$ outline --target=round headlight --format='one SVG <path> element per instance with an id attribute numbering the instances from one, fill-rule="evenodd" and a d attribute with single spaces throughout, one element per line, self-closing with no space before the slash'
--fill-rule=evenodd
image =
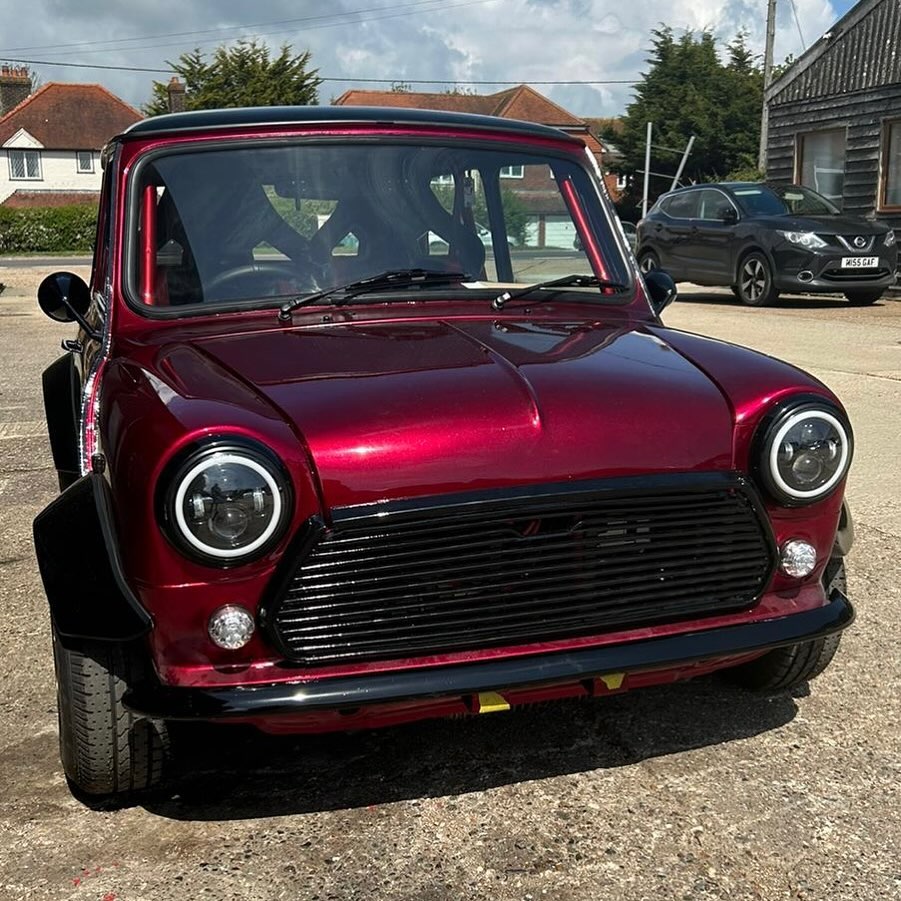
<path id="1" fill-rule="evenodd" d="M 175 473 L 166 493 L 164 516 L 169 533 L 181 550 L 189 554 L 222 563 L 242 561 L 262 554 L 282 535 L 290 514 L 287 480 L 274 459 L 254 448 L 235 445 L 213 445 L 193 454 Z"/>
<path id="2" fill-rule="evenodd" d="M 824 404 L 808 404 L 800 407 L 794 406 L 781 413 L 768 427 L 761 452 L 760 470 L 767 488 L 781 502 L 791 504 L 811 503 L 827 496 L 846 474 L 851 460 L 852 444 L 851 430 L 840 411 Z"/>

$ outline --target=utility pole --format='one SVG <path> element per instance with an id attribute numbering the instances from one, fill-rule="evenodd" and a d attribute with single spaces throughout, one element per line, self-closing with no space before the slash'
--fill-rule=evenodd
<path id="1" fill-rule="evenodd" d="M 648 207 L 650 169 L 651 149 L 653 126 L 653 122 L 647 122 L 645 162 L 642 208 L 642 217 L 646 216 Z"/>
<path id="2" fill-rule="evenodd" d="M 767 0 L 768 4 L 767 11 L 766 38 L 764 57 L 763 100 L 761 119 L 761 129 L 758 162 L 758 168 L 762 171 L 766 171 L 768 132 L 768 109 L 766 97 L 766 93 L 772 81 L 772 77 L 775 31 L 776 11 L 776 0 Z"/>

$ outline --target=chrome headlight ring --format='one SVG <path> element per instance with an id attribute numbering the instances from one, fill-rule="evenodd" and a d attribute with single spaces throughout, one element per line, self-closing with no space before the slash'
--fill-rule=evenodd
<path id="1" fill-rule="evenodd" d="M 176 458 L 164 472 L 157 489 L 157 513 L 162 530 L 171 543 L 185 556 L 207 564 L 226 566 L 249 562 L 262 556 L 283 537 L 293 510 L 293 498 L 290 481 L 280 460 L 268 449 L 253 442 L 237 439 L 215 439 L 198 445 Z"/>
<path id="2" fill-rule="evenodd" d="M 778 405 L 765 419 L 758 428 L 753 457 L 759 478 L 766 490 L 776 501 L 785 506 L 799 506 L 817 502 L 829 496 L 847 474 L 853 454 L 853 434 L 846 416 L 837 406 L 824 399 L 794 398 Z"/>

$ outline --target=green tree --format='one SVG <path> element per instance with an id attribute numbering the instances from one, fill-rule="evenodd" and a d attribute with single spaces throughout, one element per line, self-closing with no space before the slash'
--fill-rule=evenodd
<path id="1" fill-rule="evenodd" d="M 318 89 L 321 83 L 317 70 L 309 68 L 311 56 L 308 50 L 295 55 L 289 45 L 282 45 L 279 55 L 272 57 L 268 45 L 242 40 L 229 47 L 221 46 L 215 50 L 209 62 L 199 49 L 182 54 L 177 62 L 166 61 L 185 86 L 185 107 L 189 110 L 253 106 L 307 105 L 318 103 Z M 153 82 L 151 99 L 143 108 L 148 117 L 169 112 L 167 82 Z"/>
<path id="2" fill-rule="evenodd" d="M 683 183 L 722 179 L 730 171 L 752 167 L 757 155 L 762 99 L 762 76 L 757 60 L 748 47 L 746 35 L 740 32 L 727 47 L 721 59 L 713 34 L 705 30 L 698 34 L 688 31 L 677 37 L 669 27 L 653 30 L 652 48 L 647 70 L 636 87 L 634 100 L 627 108 L 622 131 L 615 142 L 624 156 L 616 170 L 633 176 L 633 191 L 641 193 L 647 122 L 654 122 L 651 170 L 664 176 L 651 176 L 650 193 L 653 198 L 668 188 L 680 162 L 681 152 L 693 134 L 696 140 L 682 176 Z"/>

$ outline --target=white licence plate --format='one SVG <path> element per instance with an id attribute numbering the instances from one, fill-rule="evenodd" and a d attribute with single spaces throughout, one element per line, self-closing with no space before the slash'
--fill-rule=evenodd
<path id="1" fill-rule="evenodd" d="M 841 268 L 878 268 L 879 257 L 846 257 L 841 260 Z"/>

